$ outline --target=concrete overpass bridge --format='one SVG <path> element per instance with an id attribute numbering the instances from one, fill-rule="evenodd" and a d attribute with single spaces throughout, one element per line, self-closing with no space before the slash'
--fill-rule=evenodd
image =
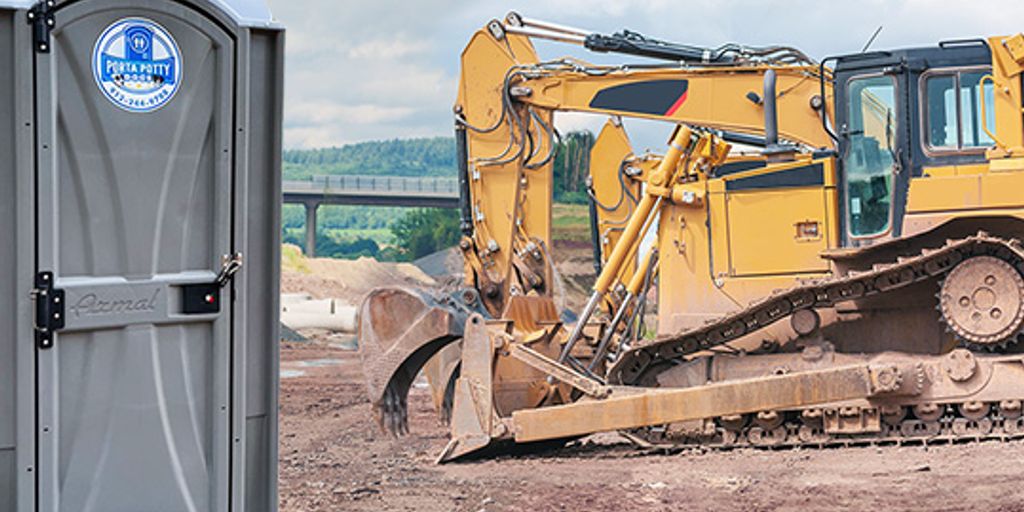
<path id="1" fill-rule="evenodd" d="M 306 181 L 287 180 L 283 182 L 283 201 L 287 204 L 303 204 L 306 209 L 306 247 L 309 256 L 315 256 L 316 224 L 318 206 L 325 204 L 347 205 L 415 207 L 454 208 L 459 207 L 459 195 L 458 180 L 454 178 L 432 177 L 415 178 L 409 177 L 383 176 L 342 175 L 338 176 L 315 176 Z"/>

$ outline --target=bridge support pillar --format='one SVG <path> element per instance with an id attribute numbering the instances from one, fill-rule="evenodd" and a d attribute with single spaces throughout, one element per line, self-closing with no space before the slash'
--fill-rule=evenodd
<path id="1" fill-rule="evenodd" d="M 305 235 L 306 242 L 305 249 L 306 256 L 311 258 L 316 257 L 317 210 L 319 206 L 319 202 L 306 202 L 305 205 L 306 214 Z"/>

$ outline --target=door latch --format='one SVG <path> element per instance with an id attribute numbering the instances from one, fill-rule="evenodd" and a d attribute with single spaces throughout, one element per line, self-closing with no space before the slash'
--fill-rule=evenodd
<path id="1" fill-rule="evenodd" d="M 55 278 L 52 272 L 39 272 L 35 278 L 34 288 L 31 293 L 31 297 L 34 303 L 35 312 L 34 323 L 35 338 L 37 346 L 42 349 L 50 349 L 53 345 L 53 334 L 65 326 L 65 291 L 54 287 Z"/>
<path id="2" fill-rule="evenodd" d="M 243 265 L 243 255 L 241 252 L 237 252 L 232 255 L 226 255 L 222 257 L 222 267 L 215 281 L 218 286 L 222 288 L 228 283 L 241 268 Z"/>
<path id="3" fill-rule="evenodd" d="M 242 253 L 238 252 L 231 255 L 224 255 L 222 259 L 222 267 L 214 281 L 210 283 L 189 284 L 182 287 L 182 313 L 190 315 L 201 314 L 211 314 L 220 312 L 220 302 L 222 290 L 233 278 L 243 265 Z"/>

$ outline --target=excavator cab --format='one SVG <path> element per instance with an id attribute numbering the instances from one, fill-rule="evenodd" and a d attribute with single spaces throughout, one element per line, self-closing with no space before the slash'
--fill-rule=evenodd
<path id="1" fill-rule="evenodd" d="M 834 60 L 833 83 L 836 104 L 834 129 L 838 146 L 841 232 L 841 247 L 860 247 L 902 237 L 905 233 L 904 221 L 908 213 L 908 195 L 912 180 L 944 175 L 957 175 L 986 165 L 985 149 L 994 142 L 985 132 L 981 115 L 981 78 L 991 71 L 992 54 L 985 40 L 943 42 L 934 47 L 864 53 L 828 59 Z M 995 126 L 992 88 L 990 82 L 985 88 L 988 117 L 984 122 L 991 132 Z"/>

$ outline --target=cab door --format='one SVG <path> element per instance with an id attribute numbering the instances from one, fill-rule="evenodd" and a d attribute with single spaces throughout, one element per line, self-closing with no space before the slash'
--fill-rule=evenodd
<path id="1" fill-rule="evenodd" d="M 873 61 L 861 67 L 837 72 L 835 81 L 837 130 L 840 157 L 839 188 L 840 192 L 841 246 L 846 247 L 868 246 L 901 236 L 911 174 L 909 145 L 908 106 L 908 67 L 895 62 L 890 65 Z"/>
<path id="2" fill-rule="evenodd" d="M 232 253 L 232 161 L 234 44 L 231 37 L 203 14 L 182 3 L 165 0 L 140 1 L 82 0 L 58 5 L 48 47 L 35 55 L 37 142 L 37 287 L 48 292 L 37 296 L 63 299 L 47 302 L 41 319 L 61 321 L 37 341 L 37 425 L 38 511 L 191 511 L 228 510 L 230 438 L 230 290 L 212 288 L 224 255 Z"/>
<path id="3" fill-rule="evenodd" d="M 860 245 L 898 235 L 896 213 L 896 179 L 901 167 L 900 135 L 897 109 L 898 99 L 897 76 L 878 73 L 870 73 L 852 77 L 845 85 L 847 121 L 842 130 L 842 150 L 845 235 L 852 245 Z"/>

